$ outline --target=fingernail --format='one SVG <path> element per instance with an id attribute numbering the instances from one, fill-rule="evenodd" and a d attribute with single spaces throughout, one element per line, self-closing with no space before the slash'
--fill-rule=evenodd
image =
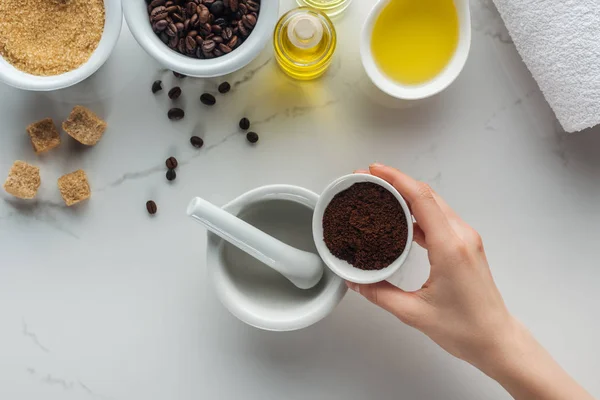
<path id="1" fill-rule="evenodd" d="M 371 168 L 375 168 L 384 167 L 384 165 L 380 163 L 376 162 L 374 164 L 373 162 L 370 166 Z"/>

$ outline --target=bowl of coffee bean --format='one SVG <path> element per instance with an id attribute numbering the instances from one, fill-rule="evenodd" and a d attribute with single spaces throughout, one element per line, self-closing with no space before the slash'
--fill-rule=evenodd
<path id="1" fill-rule="evenodd" d="M 279 15 L 279 0 L 127 0 L 123 5 L 125 17 L 131 32 L 140 45 L 163 66 L 184 75 L 207 78 L 225 75 L 240 69 L 254 60 L 270 40 Z"/>
<path id="2" fill-rule="evenodd" d="M 353 174 L 339 178 L 328 186 L 319 198 L 313 217 L 313 238 L 319 254 L 325 263 L 335 274 L 348 281 L 363 284 L 370 284 L 386 280 L 400 269 L 408 257 L 413 239 L 413 221 L 408 205 L 402 196 L 392 185 L 380 178 L 367 174 Z"/>

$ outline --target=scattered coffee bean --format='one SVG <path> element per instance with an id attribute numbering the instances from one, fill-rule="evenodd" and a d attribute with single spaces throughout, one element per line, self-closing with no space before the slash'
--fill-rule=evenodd
<path id="1" fill-rule="evenodd" d="M 200 99 L 202 103 L 209 106 L 213 106 L 216 102 L 216 101 L 215 97 L 211 94 L 207 93 L 205 93 L 201 95 Z"/>
<path id="2" fill-rule="evenodd" d="M 231 85 L 227 82 L 223 82 L 223 83 L 219 85 L 218 89 L 219 93 L 224 94 L 229 92 L 231 88 Z"/>
<path id="3" fill-rule="evenodd" d="M 181 74 L 177 72 L 173 71 L 173 74 L 176 78 L 181 79 L 185 78 L 186 76 L 186 75 Z M 179 41 L 178 42 L 179 44 Z"/>
<path id="4" fill-rule="evenodd" d="M 243 130 L 248 130 L 250 127 L 250 123 L 249 119 L 244 117 L 244 118 L 241 119 L 239 123 L 239 127 Z"/>
<path id="5" fill-rule="evenodd" d="M 191 144 L 195 147 L 197 148 L 201 148 L 203 145 L 204 144 L 203 139 L 197 136 L 192 136 L 190 140 Z"/>
<path id="6" fill-rule="evenodd" d="M 258 134 L 254 132 L 248 132 L 246 136 L 248 141 L 253 144 L 257 142 L 258 142 L 259 138 Z"/>
<path id="7" fill-rule="evenodd" d="M 256 26 L 261 4 L 260 0 L 146 0 L 150 23 L 155 34 L 160 37 L 161 41 L 176 51 L 187 56 L 202 59 L 209 59 L 222 56 L 234 50 L 248 37 Z M 210 40 L 214 40 L 212 49 L 204 48 L 202 41 Z M 174 73 L 179 78 L 185 77 L 182 74 Z"/>
<path id="8" fill-rule="evenodd" d="M 165 163 L 167 168 L 170 169 L 176 169 L 178 165 L 178 162 L 176 158 L 171 156 L 171 157 L 168 158 Z"/>
<path id="9" fill-rule="evenodd" d="M 166 178 L 168 181 L 172 181 L 176 179 L 176 173 L 174 169 L 169 169 L 166 174 Z"/>
<path id="10" fill-rule="evenodd" d="M 154 82 L 152 86 L 152 93 L 155 94 L 160 91 L 162 90 L 162 81 L 158 80 Z"/>
<path id="11" fill-rule="evenodd" d="M 151 200 L 148 200 L 146 204 L 146 208 L 149 214 L 153 215 L 156 214 L 157 210 L 157 206 L 155 202 Z"/>
<path id="12" fill-rule="evenodd" d="M 175 87 L 174 87 L 168 92 L 168 96 L 171 100 L 175 100 L 179 98 L 181 96 L 182 92 L 181 88 L 177 86 Z"/>
<path id="13" fill-rule="evenodd" d="M 183 119 L 185 115 L 184 110 L 183 110 L 180 108 L 171 108 L 168 112 L 168 118 L 171 120 L 179 120 Z"/>

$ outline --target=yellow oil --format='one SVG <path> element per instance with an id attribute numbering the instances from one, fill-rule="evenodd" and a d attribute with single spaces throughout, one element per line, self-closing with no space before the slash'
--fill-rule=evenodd
<path id="1" fill-rule="evenodd" d="M 440 74 L 452 58 L 457 47 L 459 35 L 459 25 L 457 11 L 453 0 L 392 0 L 383 10 L 376 21 L 373 29 L 371 45 L 373 57 L 381 71 L 392 79 L 403 84 L 415 85 L 427 82 Z"/>
<path id="2" fill-rule="evenodd" d="M 282 17 L 275 28 L 274 39 L 274 47 L 276 60 L 283 71 L 290 76 L 296 79 L 303 80 L 309 80 L 317 78 L 324 74 L 331 63 L 333 55 L 335 51 L 337 40 L 335 29 L 330 19 L 323 12 L 305 7 L 301 7 L 289 12 Z M 318 18 L 323 28 L 323 35 L 320 41 L 316 45 L 309 48 L 304 48 L 296 46 L 290 39 L 288 33 L 288 27 L 292 19 L 302 14 L 306 14 Z"/>

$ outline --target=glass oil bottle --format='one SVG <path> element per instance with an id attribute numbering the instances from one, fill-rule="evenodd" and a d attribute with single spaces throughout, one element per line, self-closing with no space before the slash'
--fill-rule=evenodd
<path id="1" fill-rule="evenodd" d="M 274 41 L 275 57 L 282 70 L 290 76 L 299 80 L 309 80 L 317 78 L 324 74 L 331 63 L 337 43 L 337 38 L 334 26 L 325 13 L 308 7 L 300 7 L 289 12 L 282 16 L 275 28 Z"/>
<path id="2" fill-rule="evenodd" d="M 297 0 L 297 3 L 301 6 L 307 6 L 321 11 L 331 17 L 336 16 L 340 14 L 347 9 L 350 4 L 353 0 Z"/>

